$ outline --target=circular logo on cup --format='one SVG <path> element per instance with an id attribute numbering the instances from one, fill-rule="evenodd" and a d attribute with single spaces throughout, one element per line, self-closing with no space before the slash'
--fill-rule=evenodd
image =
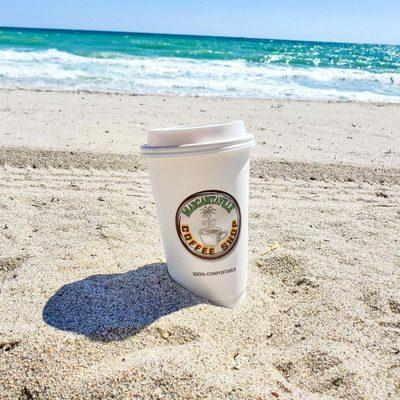
<path id="1" fill-rule="evenodd" d="M 179 238 L 188 251 L 197 256 L 206 259 L 214 259 L 222 257 L 230 252 L 234 247 L 238 239 L 240 231 L 240 210 L 239 205 L 235 199 L 228 193 L 216 190 L 209 190 L 195 193 L 184 200 L 178 208 L 176 215 L 176 227 Z"/>

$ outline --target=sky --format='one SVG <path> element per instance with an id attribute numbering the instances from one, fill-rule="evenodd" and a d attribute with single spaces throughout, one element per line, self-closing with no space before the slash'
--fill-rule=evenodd
<path id="1" fill-rule="evenodd" d="M 400 44 L 400 0 L 273 0 L 163 0 L 78 0 L 63 1 L 57 0 L 0 0 L 0 26 L 104 30 L 209 35 L 256 37 L 263 38 L 351 42 Z"/>

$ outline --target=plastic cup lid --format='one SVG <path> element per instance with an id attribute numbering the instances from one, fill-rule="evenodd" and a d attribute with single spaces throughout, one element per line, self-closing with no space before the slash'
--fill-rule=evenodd
<path id="1" fill-rule="evenodd" d="M 252 146 L 255 144 L 253 135 L 246 133 L 244 122 L 239 120 L 225 123 L 194 126 L 188 126 L 158 129 L 153 129 L 148 132 L 146 145 L 141 146 L 142 153 L 146 156 L 168 156 L 192 153 L 221 151 L 226 150 Z"/>

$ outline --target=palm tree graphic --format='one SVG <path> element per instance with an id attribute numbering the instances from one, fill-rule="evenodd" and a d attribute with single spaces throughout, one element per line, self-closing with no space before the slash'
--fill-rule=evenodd
<path id="1" fill-rule="evenodd" d="M 200 212 L 202 217 L 203 217 L 202 225 L 208 228 L 213 228 L 215 227 L 216 219 L 211 217 L 215 214 L 216 214 L 216 210 L 214 207 L 210 206 L 203 206 Z"/>

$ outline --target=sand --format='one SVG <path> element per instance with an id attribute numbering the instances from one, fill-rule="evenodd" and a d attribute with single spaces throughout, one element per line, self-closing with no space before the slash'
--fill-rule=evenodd
<path id="1" fill-rule="evenodd" d="M 400 399 L 400 105 L 300 102 L 52 92 L 2 91 L 0 100 L 0 399 L 274 399 L 273 392 L 281 399 Z M 216 307 L 191 294 L 172 282 L 167 274 L 146 167 L 137 150 L 148 128 L 181 124 L 228 120 L 242 118 L 258 140 L 251 167 L 249 284 L 246 302 L 235 310 Z"/>

